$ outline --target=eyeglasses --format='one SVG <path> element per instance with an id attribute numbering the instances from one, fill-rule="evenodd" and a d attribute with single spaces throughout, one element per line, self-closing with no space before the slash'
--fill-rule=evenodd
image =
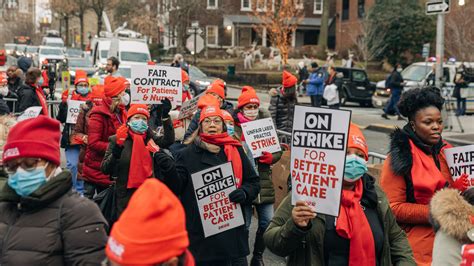
<path id="1" fill-rule="evenodd" d="M 15 160 L 4 163 L 4 168 L 6 173 L 8 174 L 12 174 L 16 172 L 18 168 L 19 167 L 20 167 L 26 171 L 32 171 L 36 169 L 38 162 L 42 159 L 36 158 L 22 158 L 24 159 Z"/>
<path id="2" fill-rule="evenodd" d="M 210 119 L 206 118 L 207 119 L 204 119 L 202 123 L 207 126 L 211 125 L 213 123 L 215 125 L 222 125 L 223 123 L 223 121 L 222 120 L 218 118 L 214 119 Z"/>

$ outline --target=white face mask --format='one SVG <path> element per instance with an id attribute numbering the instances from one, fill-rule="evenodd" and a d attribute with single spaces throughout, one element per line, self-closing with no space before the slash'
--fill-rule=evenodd
<path id="1" fill-rule="evenodd" d="M 250 119 L 255 120 L 253 119 L 257 118 L 259 110 L 257 109 L 253 109 L 251 110 L 243 110 L 244 116 Z"/>
<path id="2" fill-rule="evenodd" d="M 400 72 L 398 73 L 402 72 L 403 69 L 401 68 L 397 68 L 397 72 Z"/>
<path id="3" fill-rule="evenodd" d="M 121 98 L 121 102 L 123 105 L 128 106 L 128 105 L 130 102 L 130 95 L 127 93 L 125 93 Z"/>
<path id="4" fill-rule="evenodd" d="M 7 96 L 9 92 L 9 90 L 7 86 L 0 86 L 0 95 L 3 96 Z"/>

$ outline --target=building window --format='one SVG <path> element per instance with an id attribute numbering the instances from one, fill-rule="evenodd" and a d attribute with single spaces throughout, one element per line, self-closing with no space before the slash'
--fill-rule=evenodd
<path id="1" fill-rule="evenodd" d="M 342 20 L 348 20 L 349 18 L 349 12 L 350 8 L 349 7 L 349 0 L 343 0 L 342 9 Z"/>
<path id="2" fill-rule="evenodd" d="M 206 26 L 207 46 L 217 46 L 218 44 L 218 27 L 216 26 Z"/>
<path id="3" fill-rule="evenodd" d="M 251 0 L 241 0 L 241 10 L 244 11 L 251 11 Z"/>
<path id="4" fill-rule="evenodd" d="M 28 1 L 26 0 L 19 0 L 19 12 L 26 13 L 28 13 Z"/>
<path id="5" fill-rule="evenodd" d="M 316 14 L 322 14 L 323 12 L 323 0 L 314 0 L 314 8 L 313 13 Z"/>
<path id="6" fill-rule="evenodd" d="M 261 12 L 262 11 L 266 11 L 267 1 L 268 0 L 258 0 L 255 2 L 256 6 L 256 10 Z"/>
<path id="7" fill-rule="evenodd" d="M 358 18 L 364 18 L 365 16 L 365 0 L 358 0 Z"/>
<path id="8" fill-rule="evenodd" d="M 218 0 L 207 0 L 207 9 L 217 9 L 218 5 Z"/>

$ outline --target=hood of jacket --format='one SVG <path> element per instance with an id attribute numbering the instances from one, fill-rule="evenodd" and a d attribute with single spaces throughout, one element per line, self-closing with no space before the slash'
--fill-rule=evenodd
<path id="1" fill-rule="evenodd" d="M 42 208 L 48 205 L 58 199 L 72 189 L 72 176 L 69 171 L 65 170 L 60 173 L 56 176 L 52 178 L 42 186 L 30 195 L 26 197 L 20 197 L 9 185 L 5 185 L 0 193 L 0 202 L 6 202 L 17 203 L 23 209 L 29 210 Z"/>
<path id="2" fill-rule="evenodd" d="M 474 229 L 474 225 L 470 221 L 470 216 L 474 214 L 474 207 L 461 196 L 457 190 L 453 189 L 443 189 L 436 193 L 433 197 L 430 204 L 430 218 L 435 231 L 441 230 L 461 242 L 466 243 L 470 242 L 468 235 L 469 230 Z"/>
<path id="3" fill-rule="evenodd" d="M 438 155 L 440 154 L 441 150 L 445 145 L 442 140 L 437 144 L 431 147 L 423 143 L 417 136 L 409 124 L 407 124 L 401 129 L 397 127 L 391 135 L 390 148 L 391 163 L 391 167 L 393 171 L 396 175 L 403 176 L 409 175 L 411 170 L 413 161 L 412 156 L 409 140 L 412 140 L 415 145 L 427 154 L 431 154 L 435 158 L 435 162 L 439 168 L 439 163 L 437 160 Z"/>

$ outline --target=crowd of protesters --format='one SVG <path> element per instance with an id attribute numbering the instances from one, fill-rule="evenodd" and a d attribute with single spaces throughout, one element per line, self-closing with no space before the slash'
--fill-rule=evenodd
<path id="1" fill-rule="evenodd" d="M 264 110 L 255 88 L 243 86 L 235 105 L 226 99 L 226 83 L 217 79 L 203 93 L 197 104 L 198 110 L 190 116 L 178 119 L 179 108 L 166 99 L 155 105 L 130 104 L 130 84 L 119 72 L 119 60 L 109 57 L 106 68 L 109 73 L 103 84 L 91 86 L 85 72 L 78 69 L 73 87 L 63 92 L 57 118 L 49 118 L 43 77 L 39 69 L 26 65 L 10 67 L 5 75 L 0 75 L 0 116 L 0 145 L 3 149 L 0 171 L 0 265 L 225 265 L 263 265 L 265 248 L 286 259 L 287 265 L 456 265 L 466 262 L 469 252 L 461 250 L 463 245 L 472 243 L 474 225 L 473 190 L 469 188 L 469 178 L 466 174 L 455 180 L 451 177 L 443 151 L 452 146 L 442 138 L 443 123 L 441 113 L 444 101 L 437 91 L 429 88 L 411 90 L 401 95 L 400 101 L 392 107 L 409 122 L 391 135 L 390 151 L 378 181 L 368 173 L 369 148 L 362 132 L 355 123 L 350 125 L 339 216 L 335 217 L 316 213 L 303 200 L 291 205 L 291 191 L 279 206 L 275 206 L 275 191 L 272 179 L 272 166 L 280 161 L 283 152 L 265 153 L 255 160 L 243 134 L 243 124 L 270 117 L 277 129 L 292 133 L 295 106 L 298 102 L 298 87 L 303 83 L 314 107 L 320 107 L 324 96 L 330 108 L 339 109 L 338 87 L 341 78 L 332 66 L 324 70 L 314 63 L 298 78 L 288 71 L 283 71 L 281 87 L 270 90 L 270 107 Z M 230 202 L 241 205 L 245 224 L 205 238 L 191 175 L 230 161 L 235 177 L 236 189 L 229 194 Z M 17 98 L 17 113 L 34 106 L 42 107 L 39 116 L 17 122 L 11 114 L 12 108 L 2 97 Z M 83 101 L 75 124 L 67 122 L 69 100 Z M 173 66 L 180 67 L 185 92 L 189 90 L 189 77 L 182 57 L 176 56 Z M 254 210 L 258 223 L 254 243 L 249 243 L 249 232 Z M 61 167 L 61 147 L 66 157 L 65 169 Z M 183 93 L 183 102 L 192 100 L 189 93 Z M 332 92 L 324 91 L 333 84 Z"/>

